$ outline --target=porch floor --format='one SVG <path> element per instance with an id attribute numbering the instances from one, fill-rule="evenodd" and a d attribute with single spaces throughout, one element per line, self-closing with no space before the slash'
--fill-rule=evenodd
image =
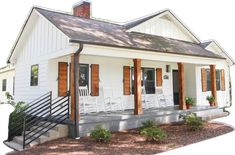
<path id="1" fill-rule="evenodd" d="M 219 108 L 218 107 L 202 106 L 194 106 L 190 109 L 186 110 L 181 110 L 180 111 L 179 106 L 168 106 L 170 107 L 146 109 L 143 110 L 143 114 L 139 115 L 134 115 L 133 113 L 133 109 L 129 110 L 112 112 L 104 112 L 94 113 L 83 115 L 81 115 L 81 120 L 78 122 L 81 124 L 85 123 L 98 122 L 102 121 L 102 122 L 106 121 L 110 121 L 110 120 L 114 121 L 115 120 L 136 118 L 137 117 L 139 118 L 153 116 L 157 117 L 161 116 L 165 116 L 175 114 L 183 114 L 191 112 L 205 111 L 215 109 Z"/>
<path id="2" fill-rule="evenodd" d="M 141 115 L 133 115 L 133 110 L 129 110 L 114 112 L 102 112 L 94 114 L 85 115 L 81 115 L 81 118 L 79 122 L 79 132 L 80 136 L 84 136 L 89 135 L 90 131 L 93 130 L 96 125 L 100 124 L 106 128 L 112 131 L 119 131 L 128 129 L 137 128 L 141 126 L 142 122 L 148 120 L 152 120 L 159 124 L 169 123 L 181 121 L 178 117 L 182 114 L 185 114 L 191 112 L 197 113 L 198 116 L 203 117 L 203 119 L 208 119 L 226 116 L 228 114 L 222 111 L 222 109 L 217 107 L 203 106 L 195 106 L 188 110 L 179 110 L 179 106 L 173 106 L 169 107 L 161 108 L 147 109 L 143 110 L 143 114 Z M 70 126 L 70 131 L 69 135 L 72 136 L 74 135 L 74 129 L 73 122 L 69 122 Z"/>

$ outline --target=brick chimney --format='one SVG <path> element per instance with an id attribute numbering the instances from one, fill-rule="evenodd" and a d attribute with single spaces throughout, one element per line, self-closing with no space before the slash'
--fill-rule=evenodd
<path id="1" fill-rule="evenodd" d="M 91 14 L 91 5 L 89 1 L 87 0 L 81 0 L 80 2 L 76 3 L 73 7 L 73 15 L 76 16 L 87 18 L 90 18 Z"/>

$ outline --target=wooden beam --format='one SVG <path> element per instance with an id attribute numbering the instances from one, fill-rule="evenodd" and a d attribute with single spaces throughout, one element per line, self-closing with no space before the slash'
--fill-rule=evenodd
<path id="1" fill-rule="evenodd" d="M 216 80 L 216 72 L 215 65 L 210 65 L 210 69 L 211 81 L 211 94 L 215 99 L 215 106 L 218 106 L 217 99 L 217 95 Z"/>
<path id="2" fill-rule="evenodd" d="M 184 64 L 182 63 L 178 63 L 178 76 L 179 92 L 179 107 L 181 110 L 185 110 L 186 109 L 185 96 L 185 86 L 184 71 Z"/>
<path id="3" fill-rule="evenodd" d="M 142 106 L 142 101 L 141 97 L 142 93 L 141 86 L 141 59 L 133 59 L 134 65 L 134 100 L 135 104 L 134 109 L 134 115 L 138 115 L 143 113 Z"/>
<path id="4" fill-rule="evenodd" d="M 71 57 L 71 62 L 70 77 L 70 94 L 71 98 L 70 105 L 71 110 L 70 115 L 70 120 L 73 120 L 74 121 L 75 112 L 76 108 L 75 103 L 75 94 L 76 96 L 75 91 L 75 75 L 74 77 L 75 71 L 75 65 L 74 61 L 75 55 L 74 53 Z M 80 114 L 78 110 L 78 120 L 80 120 Z M 78 108 L 79 110 L 79 107 Z"/>

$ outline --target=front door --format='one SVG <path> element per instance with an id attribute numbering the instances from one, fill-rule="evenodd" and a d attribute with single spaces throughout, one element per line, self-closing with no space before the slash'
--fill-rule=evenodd
<path id="1" fill-rule="evenodd" d="M 173 70 L 173 91 L 174 105 L 179 105 L 179 92 L 178 77 L 178 70 Z"/>

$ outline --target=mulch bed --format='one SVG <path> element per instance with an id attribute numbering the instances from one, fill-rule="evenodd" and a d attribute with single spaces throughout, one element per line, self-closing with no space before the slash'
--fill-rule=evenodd
<path id="1" fill-rule="evenodd" d="M 80 154 L 112 154 L 110 155 L 118 154 L 116 155 L 125 154 L 154 154 L 164 152 L 170 150 L 201 141 L 231 132 L 234 130 L 230 127 L 220 123 L 208 123 L 205 128 L 199 131 L 188 131 L 185 125 L 181 124 L 175 124 L 161 125 L 160 128 L 164 129 L 168 136 L 167 140 L 163 143 L 146 142 L 144 137 L 140 135 L 137 129 L 134 129 L 121 132 L 113 132 L 111 140 L 108 144 L 98 144 L 93 141 L 90 137 L 84 137 L 78 140 L 68 138 L 64 138 L 48 142 L 25 150 L 20 152 L 12 152 L 8 154 L 13 155 L 22 155 L 20 154 L 29 155 L 35 155 L 39 154 L 48 155 L 55 155 L 59 154 L 63 155 Z"/>

